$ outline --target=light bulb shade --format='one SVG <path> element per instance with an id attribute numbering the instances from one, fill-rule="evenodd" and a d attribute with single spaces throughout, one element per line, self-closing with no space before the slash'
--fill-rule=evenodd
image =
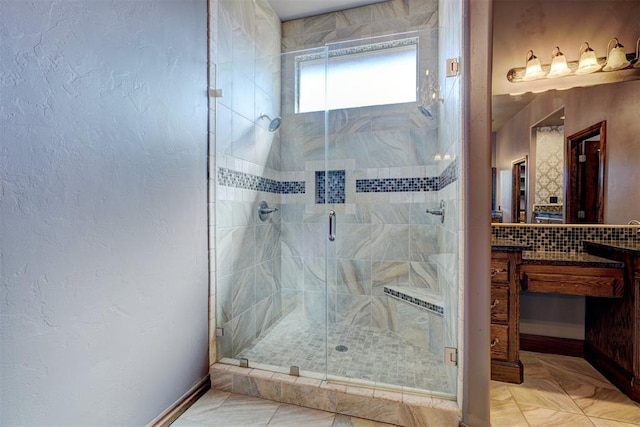
<path id="1" fill-rule="evenodd" d="M 624 46 L 620 44 L 616 38 L 610 41 L 610 42 L 615 40 L 616 44 L 609 52 L 605 66 L 603 67 L 603 71 L 612 71 L 619 70 L 625 68 L 630 65 L 630 62 L 627 60 L 625 51 Z"/>
<path id="2" fill-rule="evenodd" d="M 542 65 L 539 59 L 534 55 L 532 50 L 528 50 L 527 54 L 525 74 L 522 79 L 524 81 L 529 81 L 539 79 L 545 76 L 545 73 L 542 69 Z"/>
<path id="3" fill-rule="evenodd" d="M 587 42 L 584 42 L 580 49 L 581 54 L 579 61 L 578 68 L 575 73 L 577 75 L 583 75 L 592 73 L 597 71 L 601 69 L 602 65 L 598 62 L 596 54 L 594 50 L 590 48 Z M 582 49 L 586 44 L 586 49 Z"/>
<path id="4" fill-rule="evenodd" d="M 552 54 L 552 58 L 553 57 L 549 73 L 547 74 L 547 78 L 555 78 L 563 76 L 572 73 L 568 66 L 565 55 L 564 55 L 557 46 L 554 50 L 555 54 Z"/>

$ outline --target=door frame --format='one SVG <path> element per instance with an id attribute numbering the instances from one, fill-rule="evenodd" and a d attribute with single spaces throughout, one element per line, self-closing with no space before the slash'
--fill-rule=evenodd
<path id="1" fill-rule="evenodd" d="M 578 216 L 578 211 L 581 204 L 580 202 L 578 176 L 579 162 L 577 156 L 572 156 L 572 152 L 577 149 L 579 144 L 595 136 L 600 135 L 599 149 L 600 153 L 598 164 L 597 176 L 596 219 L 596 223 L 600 224 L 604 223 L 605 180 L 606 150 L 606 119 L 567 137 L 565 147 L 565 222 L 570 223 L 584 223 Z"/>

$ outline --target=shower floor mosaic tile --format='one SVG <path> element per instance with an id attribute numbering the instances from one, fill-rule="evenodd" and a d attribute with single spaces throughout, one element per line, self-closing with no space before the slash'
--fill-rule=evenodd
<path id="1" fill-rule="evenodd" d="M 306 319 L 300 310 L 291 313 L 269 329 L 250 346 L 239 353 L 235 358 L 246 358 L 250 363 L 258 363 L 284 367 L 297 366 L 301 369 L 321 373 L 325 372 L 325 359 L 329 360 L 327 374 L 439 392 L 453 393 L 453 384 L 449 384 L 446 368 L 443 363 L 443 357 L 432 354 L 398 335 L 378 328 L 352 325 L 333 325 L 325 335 L 325 326 Z M 347 347 L 346 351 L 339 346 Z M 324 345 L 328 338 L 328 346 Z"/>

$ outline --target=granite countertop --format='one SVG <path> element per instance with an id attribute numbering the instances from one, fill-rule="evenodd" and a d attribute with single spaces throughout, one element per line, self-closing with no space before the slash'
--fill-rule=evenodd
<path id="1" fill-rule="evenodd" d="M 585 250 L 589 250 L 589 248 L 599 249 L 608 249 L 613 250 L 624 253 L 630 254 L 634 256 L 640 256 L 640 243 L 639 239 L 634 241 L 584 241 L 583 246 Z"/>
<path id="2" fill-rule="evenodd" d="M 586 253 L 566 252 L 525 251 L 523 251 L 523 264 L 569 265 L 578 266 L 599 267 L 620 268 L 624 268 L 624 263 L 617 261 L 592 255 Z"/>
<path id="3" fill-rule="evenodd" d="M 529 250 L 533 247 L 518 241 L 503 239 L 491 239 L 492 250 L 511 251 Z"/>

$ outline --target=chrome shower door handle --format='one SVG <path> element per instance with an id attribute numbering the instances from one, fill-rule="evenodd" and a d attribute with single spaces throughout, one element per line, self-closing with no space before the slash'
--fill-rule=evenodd
<path id="1" fill-rule="evenodd" d="M 334 210 L 330 210 L 329 213 L 329 233 L 328 237 L 329 241 L 334 241 L 335 239 L 336 224 L 335 221 L 336 214 Z"/>

